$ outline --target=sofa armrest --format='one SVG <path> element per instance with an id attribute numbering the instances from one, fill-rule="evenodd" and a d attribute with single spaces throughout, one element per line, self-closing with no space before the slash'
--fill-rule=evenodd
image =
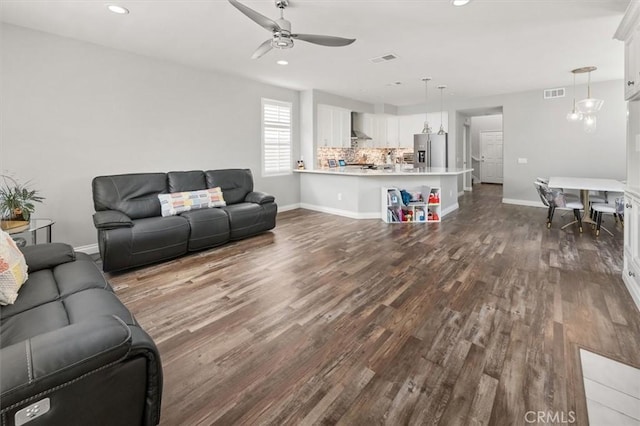
<path id="1" fill-rule="evenodd" d="M 61 264 L 73 261 L 76 259 L 76 255 L 73 249 L 70 245 L 63 243 L 49 243 L 47 244 L 41 244 L 22 247 L 21 250 L 25 257 L 26 264 L 27 264 L 29 273 L 44 269 L 49 269 Z"/>
<path id="2" fill-rule="evenodd" d="M 122 360 L 128 355 L 131 347 L 131 331 L 125 323 L 115 316 L 102 316 L 54 330 L 1 349 L 2 367 L 0 371 L 0 398 L 3 402 L 4 409 L 27 398 L 56 387 L 69 385 L 77 378 Z"/>
<path id="3" fill-rule="evenodd" d="M 264 204 L 274 202 L 275 200 L 274 196 L 263 192 L 255 191 L 248 193 L 244 201 L 248 202 L 260 204 Z"/>
<path id="4" fill-rule="evenodd" d="M 94 224 L 97 229 L 111 229 L 125 227 L 133 227 L 133 221 L 125 214 L 119 211 L 113 210 L 106 210 L 104 211 L 99 211 L 94 214 L 93 217 Z"/>

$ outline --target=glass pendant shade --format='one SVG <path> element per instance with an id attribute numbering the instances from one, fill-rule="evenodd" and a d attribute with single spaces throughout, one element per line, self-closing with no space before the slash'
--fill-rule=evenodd
<path id="1" fill-rule="evenodd" d="M 597 112 L 603 107 L 604 100 L 592 98 L 588 98 L 577 102 L 576 107 L 578 111 L 584 114 L 593 114 Z"/>
<path id="2" fill-rule="evenodd" d="M 583 128 L 586 133 L 593 133 L 595 132 L 597 127 L 597 123 L 596 116 L 594 115 L 585 115 L 583 118 Z"/>
<path id="3" fill-rule="evenodd" d="M 583 118 L 583 114 L 575 109 L 575 106 L 572 111 L 568 113 L 566 117 L 568 122 L 577 122 L 582 120 Z"/>
<path id="4" fill-rule="evenodd" d="M 582 113 L 586 115 L 592 115 L 597 112 L 602 108 L 604 101 L 596 98 L 592 98 L 591 94 L 590 83 L 590 77 L 591 71 L 595 70 L 595 67 L 589 67 L 585 69 L 589 70 L 588 71 L 587 98 L 580 101 L 576 103 L 577 110 Z"/>

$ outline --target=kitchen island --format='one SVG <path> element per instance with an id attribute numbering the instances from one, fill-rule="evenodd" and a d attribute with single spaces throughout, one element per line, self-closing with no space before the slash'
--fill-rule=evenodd
<path id="1" fill-rule="evenodd" d="M 450 168 L 402 169 L 398 171 L 394 169 L 364 169 L 357 167 L 344 167 L 340 168 L 307 170 L 294 170 L 300 174 L 301 200 L 301 207 L 306 209 L 324 212 L 357 219 L 381 219 L 382 211 L 380 192 L 382 188 L 396 187 L 400 189 L 412 190 L 419 188 L 423 185 L 440 188 L 441 195 L 442 217 L 458 208 L 458 191 L 457 184 L 459 175 L 470 172 L 474 169 Z"/>

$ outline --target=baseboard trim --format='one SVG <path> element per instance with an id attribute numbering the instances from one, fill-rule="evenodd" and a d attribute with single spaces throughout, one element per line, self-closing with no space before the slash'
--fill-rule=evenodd
<path id="1" fill-rule="evenodd" d="M 634 282 L 624 273 L 627 271 L 623 271 L 622 277 L 626 287 L 630 294 L 639 311 L 640 309 L 640 290 Z"/>
<path id="2" fill-rule="evenodd" d="M 304 203 L 300 203 L 300 208 L 325 213 L 336 215 L 353 219 L 380 219 L 380 212 L 374 212 L 358 213 L 346 210 L 332 208 Z"/>
<path id="3" fill-rule="evenodd" d="M 459 209 L 459 205 L 457 202 L 446 208 L 442 209 L 441 213 L 441 217 L 443 217 L 452 212 L 458 209 Z"/>
<path id="4" fill-rule="evenodd" d="M 471 187 L 466 187 L 466 185 L 463 189 L 463 191 L 473 191 L 473 188 Z"/>
<path id="5" fill-rule="evenodd" d="M 82 252 L 85 253 L 89 255 L 97 254 L 99 253 L 99 249 L 98 244 L 93 244 L 89 245 L 74 247 L 74 251 L 78 252 Z"/>
<path id="6" fill-rule="evenodd" d="M 458 197 L 460 197 L 464 195 L 464 190 L 459 192 L 458 193 Z"/>
<path id="7" fill-rule="evenodd" d="M 516 205 L 533 207 L 546 208 L 540 201 L 536 201 L 524 200 L 517 199 L 503 198 L 501 203 L 507 204 L 511 204 Z"/>
<path id="8" fill-rule="evenodd" d="M 301 208 L 301 207 L 300 203 L 294 203 L 296 204 L 292 204 L 284 206 L 278 206 L 278 212 L 284 212 Z"/>

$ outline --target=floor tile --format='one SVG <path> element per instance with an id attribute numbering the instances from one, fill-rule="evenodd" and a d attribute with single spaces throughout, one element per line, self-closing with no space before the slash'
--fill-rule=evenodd
<path id="1" fill-rule="evenodd" d="M 590 379 L 603 385 L 627 394 L 628 395 L 640 399 L 640 370 L 582 349 L 580 351 L 583 374 L 583 377 Z"/>
<path id="2" fill-rule="evenodd" d="M 584 378 L 585 392 L 586 398 L 589 400 L 595 401 L 605 406 L 640 421 L 640 399 L 635 398 L 626 394 L 606 386 L 587 378 Z"/>
<path id="3" fill-rule="evenodd" d="M 589 419 L 589 426 L 640 426 L 640 421 L 632 418 L 592 400 L 587 399 L 587 407 Z"/>

